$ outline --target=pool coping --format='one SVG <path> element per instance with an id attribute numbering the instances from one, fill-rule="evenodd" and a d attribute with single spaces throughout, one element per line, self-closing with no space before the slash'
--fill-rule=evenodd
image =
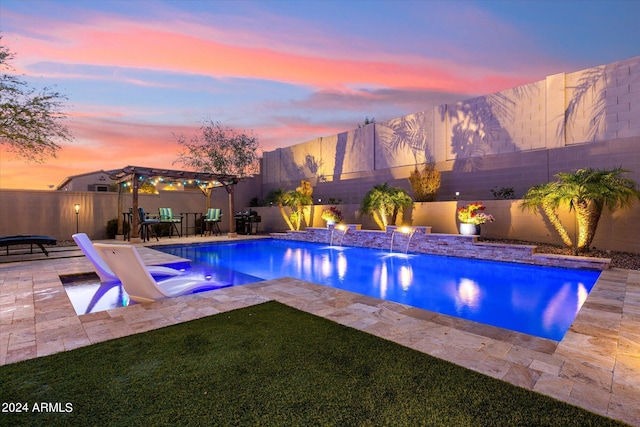
<path id="1" fill-rule="evenodd" d="M 640 320 L 640 271 L 613 268 L 603 271 L 565 337 L 559 342 L 510 331 L 424 310 L 290 278 L 283 278 L 250 284 L 78 316 L 67 296 L 59 276 L 90 272 L 93 268 L 85 257 L 78 257 L 0 265 L 0 365 L 47 355 L 268 301 L 275 300 L 299 309 L 378 336 L 459 365 L 633 425 L 640 426 Z M 145 264 L 161 264 L 176 261 L 176 257 L 152 249 L 143 244 L 137 245 Z M 195 243 L 227 239 L 189 239 L 162 241 L 167 244 Z"/>

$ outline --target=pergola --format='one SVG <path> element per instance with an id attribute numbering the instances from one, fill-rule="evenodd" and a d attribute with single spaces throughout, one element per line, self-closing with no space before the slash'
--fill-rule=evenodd
<path id="1" fill-rule="evenodd" d="M 133 210 L 131 229 L 136 231 L 139 225 L 138 210 L 138 192 L 140 183 L 157 179 L 161 179 L 164 182 L 190 182 L 196 184 L 207 198 L 207 207 L 209 207 L 211 191 L 216 188 L 224 187 L 228 194 L 229 202 L 229 212 L 234 213 L 234 185 L 238 183 L 238 178 L 234 175 L 176 170 L 135 166 L 127 166 L 119 170 L 112 171 L 111 177 L 118 183 L 118 228 L 120 233 L 122 233 L 122 219 L 120 214 L 124 209 L 124 184 L 131 183 L 132 193 L 132 212 Z M 233 220 L 234 216 L 230 213 L 229 218 L 230 233 L 235 233 L 235 224 Z"/>

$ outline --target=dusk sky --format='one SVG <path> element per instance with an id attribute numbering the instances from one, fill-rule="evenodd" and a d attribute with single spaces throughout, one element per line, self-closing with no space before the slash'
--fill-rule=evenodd
<path id="1" fill-rule="evenodd" d="M 174 134 L 194 135 L 205 118 L 257 135 L 264 152 L 357 128 L 368 116 L 379 122 L 539 80 L 556 73 L 576 71 L 640 55 L 640 0 L 468 1 L 461 0 L 369 1 L 364 0 L 322 1 L 214 1 L 194 0 L 172 1 L 132 0 L 112 1 L 0 0 L 0 42 L 15 54 L 14 71 L 35 88 L 51 87 L 67 96 L 67 123 L 75 140 L 64 145 L 57 158 L 48 159 L 45 164 L 27 164 L 0 146 L 0 188 L 45 190 L 72 175 L 130 165 L 181 169 L 176 161 L 179 150 Z"/>

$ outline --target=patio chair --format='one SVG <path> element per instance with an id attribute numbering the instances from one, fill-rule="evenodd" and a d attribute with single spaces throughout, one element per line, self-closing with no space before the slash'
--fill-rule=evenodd
<path id="1" fill-rule="evenodd" d="M 78 233 L 71 236 L 86 257 L 90 260 L 94 267 L 96 272 L 99 277 L 101 282 L 110 282 L 119 281 L 117 276 L 109 267 L 94 248 L 92 243 L 88 236 L 84 233 Z M 148 266 L 146 268 L 153 277 L 167 277 L 181 275 L 180 271 L 172 268 L 157 266 Z"/>
<path id="2" fill-rule="evenodd" d="M 144 242 L 145 241 L 150 239 L 150 235 L 153 234 L 156 238 L 158 242 L 159 240 L 158 236 L 153 226 L 153 225 L 158 224 L 161 220 L 147 218 L 147 217 L 143 208 L 139 206 L 138 210 L 139 220 L 139 233 Z"/>
<path id="3" fill-rule="evenodd" d="M 205 290 L 211 290 L 230 286 L 232 284 L 214 281 L 197 280 L 185 277 L 174 277 L 157 283 L 145 267 L 135 247 L 130 245 L 95 243 L 94 247 L 107 264 L 119 278 L 125 291 L 129 296 L 131 300 L 141 303 L 151 302 L 167 298 Z"/>
<path id="4" fill-rule="evenodd" d="M 30 253 L 33 254 L 33 245 L 37 245 L 41 249 L 43 253 L 47 256 L 49 255 L 44 245 L 56 245 L 57 241 L 55 238 L 47 236 L 39 235 L 14 235 L 8 236 L 0 237 L 0 246 L 6 246 L 6 251 L 7 257 L 9 254 L 9 247 L 16 245 L 30 245 Z"/>
<path id="5" fill-rule="evenodd" d="M 169 235 L 170 239 L 174 228 L 179 238 L 181 234 L 177 227 L 176 223 L 182 223 L 182 215 L 176 216 L 173 215 L 172 208 L 159 208 L 159 213 L 160 223 L 169 223 Z"/>
<path id="6" fill-rule="evenodd" d="M 222 213 L 221 209 L 209 208 L 206 215 L 203 220 L 205 225 L 203 232 L 203 234 L 209 233 L 211 235 L 215 229 L 217 235 L 222 235 L 221 231 L 219 227 L 219 223 L 221 222 Z"/>

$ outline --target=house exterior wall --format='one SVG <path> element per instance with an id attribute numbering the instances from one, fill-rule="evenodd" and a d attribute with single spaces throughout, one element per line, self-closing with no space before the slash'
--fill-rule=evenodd
<path id="1" fill-rule="evenodd" d="M 114 182 L 107 172 L 96 172 L 87 174 L 75 176 L 72 180 L 67 181 L 61 190 L 62 191 L 98 191 L 96 190 L 90 190 L 90 187 L 94 187 L 99 186 L 109 188 Z"/>

